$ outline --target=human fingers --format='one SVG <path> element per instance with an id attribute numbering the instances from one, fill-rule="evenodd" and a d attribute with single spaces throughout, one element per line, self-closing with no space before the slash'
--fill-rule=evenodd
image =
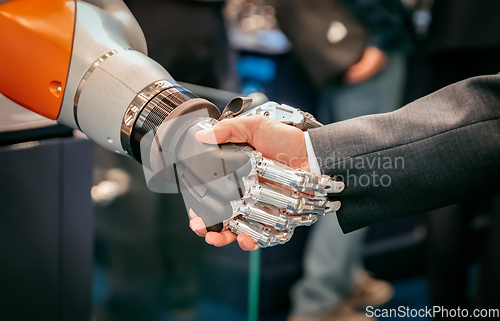
<path id="1" fill-rule="evenodd" d="M 209 244 L 219 247 L 224 246 L 236 240 L 236 235 L 230 231 L 228 230 L 224 230 L 221 232 L 210 232 L 206 233 L 205 237 L 205 241 Z"/>
<path id="2" fill-rule="evenodd" d="M 245 234 L 239 234 L 237 237 L 238 245 L 239 243 L 240 248 L 246 251 L 253 251 L 259 248 L 258 244 L 256 244 L 250 236 Z"/>
<path id="3" fill-rule="evenodd" d="M 188 214 L 190 218 L 189 226 L 198 236 L 203 237 L 206 235 L 207 231 L 206 226 L 203 220 L 199 217 L 196 214 L 191 208 L 188 213 Z"/>

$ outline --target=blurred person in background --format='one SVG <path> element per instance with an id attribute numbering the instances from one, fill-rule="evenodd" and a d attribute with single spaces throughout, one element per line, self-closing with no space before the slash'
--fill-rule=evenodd
<path id="1" fill-rule="evenodd" d="M 406 75 L 406 53 L 412 48 L 413 38 L 408 12 L 399 0 L 354 0 L 344 1 L 322 0 L 307 1 L 303 0 L 287 0 L 278 2 L 277 12 L 279 24 L 294 46 L 296 52 L 319 91 L 319 103 L 315 114 L 320 122 L 327 124 L 365 115 L 389 112 L 401 107 Z M 362 247 L 367 228 L 344 235 L 335 216 L 324 216 L 319 223 L 313 227 L 307 246 L 304 265 L 304 276 L 295 285 L 292 292 L 292 311 L 289 321 L 328 320 L 369 320 L 364 314 L 356 312 L 356 308 L 382 305 L 392 297 L 392 286 L 387 282 L 373 279 L 362 267 Z"/>
<path id="2" fill-rule="evenodd" d="M 498 239 L 500 227 L 500 198 L 496 196 L 469 200 L 463 203 L 450 206 L 431 212 L 427 215 L 428 234 L 427 239 L 427 261 L 430 291 L 432 304 L 449 309 L 460 307 L 481 308 L 498 308 L 500 304 L 497 292 L 500 287 L 500 243 Z M 475 76 L 500 73 L 500 22 L 498 18 L 500 11 L 500 0 L 439 0 L 434 2 L 432 9 L 432 20 L 427 37 L 421 44 L 421 52 L 430 66 L 429 92 L 433 92 L 451 84 Z M 481 265 L 475 294 L 470 297 L 468 289 L 468 269 L 479 252 Z M 479 251 L 473 237 L 474 230 L 480 229 L 481 216 L 489 221 L 481 227 L 488 227 L 487 233 L 483 233 L 487 244 Z"/>

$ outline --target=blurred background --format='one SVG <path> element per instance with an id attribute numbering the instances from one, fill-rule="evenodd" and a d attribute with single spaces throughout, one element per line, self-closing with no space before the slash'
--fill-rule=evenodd
<path id="1" fill-rule="evenodd" d="M 147 190 L 141 166 L 131 159 L 107 151 L 68 129 L 21 110 L 0 96 L 0 176 L 4 182 L 0 202 L 0 251 L 6 259 L 0 272 L 8 276 L 21 266 L 26 269 L 40 260 L 47 263 L 28 280 L 0 280 L 5 315 L 26 314 L 19 302 L 30 302 L 44 311 L 67 300 L 81 303 L 54 309 L 54 320 L 91 306 L 92 321 L 169 321 L 248 320 L 249 254 L 234 244 L 221 248 L 211 247 L 189 229 L 187 212 L 180 194 L 156 194 Z M 500 72 L 500 2 L 493 0 L 243 0 L 212 1 L 178 0 L 125 0 L 146 35 L 150 56 L 197 94 L 215 102 L 222 109 L 234 95 L 265 94 L 269 99 L 308 111 L 324 124 L 369 114 L 389 112 L 445 86 L 473 76 Z M 280 321 L 365 320 L 365 306 L 422 308 L 437 305 L 453 309 L 460 307 L 500 307 L 498 296 L 494 291 L 500 284 L 498 275 L 489 266 L 497 253 L 490 234 L 500 210 L 497 197 L 471 200 L 429 213 L 381 223 L 347 235 L 342 234 L 335 217 L 324 217 L 312 228 L 298 228 L 289 244 L 260 251 L 259 320 Z M 36 285 L 37 290 L 19 291 L 19 283 Z M 22 201 L 25 193 L 40 196 L 31 202 Z M 45 300 L 36 300 L 36 292 L 47 293 Z M 33 234 L 45 240 L 33 246 Z M 49 294 L 55 287 L 58 291 L 55 299 Z M 37 158 L 39 169 L 28 161 Z M 325 271 L 314 267 L 329 266 Z"/>

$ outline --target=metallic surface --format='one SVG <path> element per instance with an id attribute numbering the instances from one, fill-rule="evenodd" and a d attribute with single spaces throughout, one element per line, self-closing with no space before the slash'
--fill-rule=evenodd
<path id="1" fill-rule="evenodd" d="M 317 221 L 319 216 L 334 213 L 340 209 L 340 202 L 328 200 L 327 194 L 342 192 L 345 187 L 344 183 L 326 175 L 318 175 L 299 169 L 295 169 L 274 160 L 266 159 L 258 152 L 249 147 L 244 147 L 240 150 L 246 153 L 250 159 L 251 169 L 249 174 L 242 178 L 244 186 L 244 192 L 241 199 L 230 202 L 234 213 L 232 217 L 223 223 L 226 228 L 237 234 L 243 233 L 248 235 L 261 247 L 268 247 L 286 243 L 292 237 L 294 229 L 299 226 L 309 226 Z M 303 130 L 324 126 L 311 115 L 290 106 L 269 102 L 265 104 L 243 112 L 231 112 L 227 114 L 227 118 L 249 117 L 259 115 L 265 116 L 299 128 Z M 264 183 L 261 178 L 266 179 Z"/>
<path id="2" fill-rule="evenodd" d="M 90 90 L 95 99 L 84 98 L 92 81 L 109 81 L 103 77 L 96 77 L 100 70 L 110 64 L 110 60 L 115 60 L 117 64 L 121 64 L 121 68 L 108 68 L 107 72 L 120 80 L 121 84 L 115 82 L 108 87 L 109 89 L 116 88 L 122 98 L 130 95 L 121 95 L 124 90 L 136 94 L 147 85 L 159 79 L 170 79 L 168 73 L 151 73 L 144 58 L 140 62 L 145 65 L 141 74 L 130 70 L 131 65 L 138 63 L 137 53 L 147 54 L 146 41 L 141 29 L 127 6 L 120 0 L 88 0 L 86 1 L 74 1 L 76 5 L 76 14 L 73 45 L 68 73 L 61 110 L 57 118 L 58 122 L 73 128 L 81 128 L 92 139 L 112 151 L 122 150 L 119 141 L 120 122 L 124 111 L 133 97 L 129 101 L 115 100 L 116 105 L 113 104 L 113 96 L 110 90 L 105 90 L 105 83 Z M 78 106 L 78 127 L 75 121 L 74 112 L 75 95 L 82 79 L 95 62 L 104 54 L 116 49 L 118 53 L 109 58 L 104 62 L 93 72 L 80 96 Z M 85 118 L 90 116 L 92 118 L 98 118 L 109 124 L 106 130 L 99 130 L 100 124 L 90 125 Z M 107 118 L 102 115 L 95 116 L 100 113 L 99 107 L 106 116 L 119 117 L 117 122 L 110 124 Z M 126 77 L 116 72 L 121 70 L 128 72 L 135 77 Z M 119 144 L 111 144 L 107 142 L 109 137 Z M 91 110 L 87 113 L 81 112 L 87 109 Z M 130 61 L 123 63 L 126 58 Z M 127 86 L 123 89 L 118 88 L 122 86 Z M 117 110 L 115 114 L 111 109 Z M 130 53 L 137 51 L 135 55 Z M 101 95 L 105 97 L 101 101 Z M 121 60 L 116 57 L 122 56 Z M 123 50 L 125 48 L 134 50 Z M 119 105 L 124 104 L 123 108 Z"/>
<path id="3" fill-rule="evenodd" d="M 149 115 L 150 115 L 154 108 L 156 108 L 163 104 L 163 108 L 167 113 L 171 113 L 175 107 L 186 101 L 178 98 L 173 100 L 178 100 L 168 104 L 164 103 L 170 99 L 172 95 L 180 94 L 184 94 L 188 98 L 186 94 L 189 94 L 189 91 L 181 87 L 173 87 L 161 92 L 157 95 L 145 106 L 143 110 L 139 115 L 136 121 L 135 126 L 139 127 L 143 127 Z"/>
<path id="4" fill-rule="evenodd" d="M 249 145 L 211 145 L 215 150 L 206 150 L 194 136 L 198 131 L 210 129 L 219 122 L 211 115 L 191 118 L 192 124 L 185 124 L 183 131 L 176 127 L 175 133 L 168 134 L 168 130 L 158 129 L 155 140 L 176 142 L 174 148 L 162 146 L 161 152 L 150 152 L 151 168 L 155 173 L 164 173 L 165 164 L 176 164 L 176 172 L 187 207 L 201 217 L 206 227 L 212 227 L 222 222 L 224 227 L 237 234 L 241 233 L 248 234 L 261 248 L 286 243 L 292 236 L 295 228 L 299 226 L 308 226 L 316 222 L 320 215 L 332 214 L 340 208 L 340 202 L 328 199 L 327 194 L 341 192 L 344 188 L 344 183 L 326 175 L 319 175 L 293 168 L 273 160 L 267 159 Z M 242 99 L 236 99 L 227 108 L 229 118 L 249 117 L 259 115 L 266 115 L 271 118 L 305 130 L 308 118 L 299 110 L 289 106 L 269 103 L 244 111 L 246 102 Z M 156 130 L 146 123 L 154 109 L 166 98 L 185 89 L 175 87 L 163 91 L 151 99 L 137 117 L 133 117 L 128 121 L 135 122 L 134 128 Z M 173 104 L 169 108 L 163 107 L 164 111 L 173 115 L 182 109 Z M 132 142 L 141 140 L 133 133 L 129 136 Z M 164 162 L 172 154 L 174 159 Z M 167 117 L 161 116 L 156 119 L 163 120 Z M 194 99 L 183 105 L 192 103 Z M 134 154 L 136 149 L 131 146 Z M 223 173 L 222 177 L 216 173 Z M 172 174 L 171 181 L 175 179 Z"/>
<path id="5" fill-rule="evenodd" d="M 302 130 L 306 130 L 311 128 L 322 127 L 323 125 L 314 118 L 311 114 L 302 111 L 296 108 L 283 104 L 278 104 L 274 102 L 268 102 L 264 104 L 243 113 L 239 115 L 234 115 L 237 117 L 247 117 L 251 116 L 260 115 L 271 118 L 298 128 Z"/>
<path id="6" fill-rule="evenodd" d="M 74 117 L 75 122 L 79 130 L 80 129 L 81 130 L 78 120 L 78 105 L 80 98 L 80 96 L 88 79 L 89 79 L 92 73 L 93 72 L 98 68 L 101 63 L 118 52 L 119 51 L 114 49 L 107 52 L 94 62 L 94 63 L 88 70 L 80 82 L 77 89 L 74 99 L 74 103 L 73 107 Z"/>
<path id="7" fill-rule="evenodd" d="M 281 211 L 274 211 L 268 208 L 261 206 L 247 205 L 239 208 L 238 211 L 242 216 L 249 220 L 257 221 L 269 226 L 273 227 L 278 231 L 282 231 L 292 229 L 298 226 L 308 226 L 316 222 L 318 217 L 316 214 L 290 215 Z"/>
<path id="8" fill-rule="evenodd" d="M 255 183 L 246 196 L 250 202 L 260 202 L 272 205 L 283 209 L 289 213 L 305 213 L 328 214 L 336 210 L 338 206 L 333 202 L 328 201 L 326 197 L 309 197 L 305 194 L 297 193 L 289 193 L 286 189 L 270 184 L 261 184 Z"/>
<path id="9" fill-rule="evenodd" d="M 196 96 L 186 89 L 181 87 L 173 87 L 165 90 L 153 97 L 140 113 L 133 127 L 130 140 L 131 155 L 137 160 L 142 163 L 141 149 L 140 145 L 142 140 L 150 131 L 156 134 L 159 127 L 173 112 L 177 108 L 189 100 L 197 98 Z"/>
<path id="10" fill-rule="evenodd" d="M 249 235 L 260 247 L 269 247 L 284 244 L 290 240 L 293 235 L 293 230 L 289 230 L 282 232 L 277 233 L 271 228 L 265 226 L 259 223 L 246 220 L 242 219 L 235 219 L 228 222 L 227 225 L 233 233 L 237 234 L 241 234 L 241 233 Z"/>
<path id="11" fill-rule="evenodd" d="M 345 186 L 343 182 L 336 181 L 327 175 L 316 175 L 300 169 L 291 169 L 290 167 L 273 160 L 265 159 L 257 164 L 257 173 L 262 177 L 289 186 L 293 191 L 308 192 L 315 192 L 324 195 L 327 193 L 337 192 L 341 192 Z"/>
<path id="12" fill-rule="evenodd" d="M 136 121 L 144 108 L 149 102 L 152 98 L 161 92 L 169 88 L 178 87 L 178 86 L 175 82 L 166 80 L 159 80 L 149 85 L 145 88 L 139 93 L 137 95 L 128 107 L 125 113 L 122 121 L 120 139 L 121 137 L 121 143 L 123 148 L 127 154 L 132 155 L 131 144 L 131 139 L 132 131 L 134 127 Z"/>

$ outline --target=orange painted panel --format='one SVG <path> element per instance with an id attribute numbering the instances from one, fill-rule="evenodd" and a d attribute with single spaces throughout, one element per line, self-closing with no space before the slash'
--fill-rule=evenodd
<path id="1" fill-rule="evenodd" d="M 74 34 L 75 12 L 75 0 L 13 0 L 0 5 L 0 92 L 17 103 L 33 111 L 51 119 L 57 119 L 61 107 L 70 61 Z"/>

